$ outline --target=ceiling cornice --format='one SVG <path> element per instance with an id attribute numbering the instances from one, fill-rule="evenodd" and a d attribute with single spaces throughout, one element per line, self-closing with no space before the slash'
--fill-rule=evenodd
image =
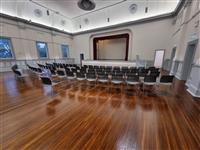
<path id="1" fill-rule="evenodd" d="M 17 17 L 15 17 L 5 14 L 0 13 L 0 17 L 19 22 L 22 22 L 29 25 L 33 25 L 37 27 L 39 27 L 53 31 L 55 31 L 61 33 L 62 33 L 73 36 L 76 35 L 85 34 L 93 32 L 99 32 L 97 31 L 107 30 L 115 28 L 123 27 L 133 25 L 139 24 L 146 23 L 154 21 L 161 20 L 174 17 L 176 16 L 184 5 L 187 0 L 180 0 L 180 1 L 175 10 L 171 13 L 160 15 L 153 17 L 146 18 L 134 21 L 127 22 L 118 24 L 117 25 L 113 25 L 105 27 L 102 27 L 94 29 L 83 31 L 75 33 L 65 32 L 67 31 L 60 30 L 56 28 L 51 27 L 37 23 L 28 21 L 28 20 Z"/>

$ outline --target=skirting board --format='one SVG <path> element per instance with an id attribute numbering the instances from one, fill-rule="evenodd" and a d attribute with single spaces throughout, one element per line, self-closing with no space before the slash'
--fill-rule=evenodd
<path id="1" fill-rule="evenodd" d="M 181 76 L 176 75 L 174 76 L 179 80 L 183 80 L 179 77 Z"/>
<path id="2" fill-rule="evenodd" d="M 194 97 L 200 98 L 200 95 L 197 95 L 192 92 L 188 89 L 186 90 Z"/>

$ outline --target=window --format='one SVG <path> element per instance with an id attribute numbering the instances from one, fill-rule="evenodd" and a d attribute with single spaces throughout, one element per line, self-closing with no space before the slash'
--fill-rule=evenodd
<path id="1" fill-rule="evenodd" d="M 11 40 L 8 38 L 4 38 L 0 37 L 0 58 L 3 59 L 10 59 L 14 58 L 14 56 L 12 48 Z"/>
<path id="2" fill-rule="evenodd" d="M 48 58 L 48 50 L 47 43 L 43 42 L 36 42 L 36 44 L 38 52 L 39 58 Z"/>
<path id="3" fill-rule="evenodd" d="M 69 46 L 67 45 L 61 45 L 62 55 L 64 58 L 70 57 L 69 56 Z"/>

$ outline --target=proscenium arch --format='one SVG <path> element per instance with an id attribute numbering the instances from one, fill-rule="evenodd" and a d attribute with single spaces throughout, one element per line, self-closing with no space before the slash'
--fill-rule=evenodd
<path id="1" fill-rule="evenodd" d="M 123 29 L 121 30 L 116 30 L 104 32 L 100 32 L 95 34 L 90 35 L 89 40 L 89 57 L 90 57 L 89 59 L 93 60 L 94 58 L 94 45 L 93 40 L 96 38 L 104 37 L 109 36 L 116 35 L 127 34 L 129 35 L 128 48 L 127 60 L 132 59 L 132 30 L 130 29 Z"/>

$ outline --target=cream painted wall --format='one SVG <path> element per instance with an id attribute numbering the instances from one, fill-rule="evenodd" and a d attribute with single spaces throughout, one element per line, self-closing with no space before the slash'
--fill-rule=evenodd
<path id="1" fill-rule="evenodd" d="M 98 60 L 99 59 L 101 59 L 106 60 L 104 59 L 124 60 L 126 52 L 126 39 L 124 38 L 120 38 L 120 39 L 104 40 L 98 42 L 97 51 Z"/>
<path id="2" fill-rule="evenodd" d="M 49 58 L 51 59 L 55 59 L 62 58 L 61 48 L 61 44 L 65 44 L 69 45 L 69 52 L 70 58 L 76 57 L 75 56 L 73 49 L 73 40 L 72 36 L 56 32 L 46 29 L 36 27 L 14 21 L 9 20 L 2 18 L 0 18 L 0 36 L 7 37 L 11 38 L 16 59 L 18 60 L 25 59 L 27 60 L 32 59 L 38 59 L 38 55 L 36 47 L 36 41 L 40 41 L 47 42 L 48 46 Z"/>
<path id="3" fill-rule="evenodd" d="M 146 23 L 135 25 L 128 26 L 126 27 L 103 31 L 84 34 L 74 36 L 74 49 L 76 52 L 77 57 L 76 58 L 76 62 L 79 62 L 79 56 L 80 52 L 85 54 L 85 59 L 93 59 L 93 47 L 92 40 L 94 37 L 98 37 L 102 36 L 120 34 L 125 33 L 129 33 L 130 37 L 129 54 L 129 60 L 134 60 L 136 59 L 136 55 L 139 55 L 141 59 L 152 60 L 154 59 L 154 53 L 156 49 L 166 49 L 165 58 L 170 58 L 170 56 L 172 49 L 169 49 L 170 38 L 171 36 L 172 30 L 171 25 L 172 27 L 172 19 L 164 19 L 166 20 L 162 20 Z"/>
<path id="4" fill-rule="evenodd" d="M 200 1 L 192 1 L 192 4 L 188 5 L 187 7 L 183 7 L 183 8 L 175 19 L 177 18 L 176 23 L 173 27 L 172 37 L 171 40 L 170 44 L 171 50 L 175 45 L 177 48 L 177 52 L 175 57 L 176 57 L 175 59 L 183 61 L 184 59 L 187 46 L 188 42 L 193 40 L 198 39 L 200 40 L 200 23 L 198 23 L 200 20 Z M 194 62 L 197 62 L 198 59 L 200 59 L 200 48 L 199 43 L 196 50 L 196 52 Z"/>
<path id="5" fill-rule="evenodd" d="M 197 26 L 197 23 L 200 19 L 200 14 L 198 13 L 200 8 L 200 1 L 193 1 L 192 5 L 183 8 L 179 13 L 177 17 L 176 25 L 171 24 L 174 18 L 161 20 L 140 24 L 117 28 L 101 31 L 88 33 L 72 36 L 55 32 L 45 29 L 9 20 L 0 17 L 0 35 L 3 36 L 10 37 L 12 41 L 16 58 L 17 59 L 38 59 L 38 56 L 35 43 L 38 41 L 43 41 L 48 43 L 49 55 L 50 58 L 62 58 L 62 55 L 60 45 L 63 44 L 68 44 L 70 49 L 70 57 L 75 58 L 75 62 L 78 63 L 80 62 L 80 53 L 84 53 L 86 59 L 93 59 L 93 38 L 102 36 L 118 34 L 127 33 L 130 35 L 129 49 L 129 53 L 128 60 L 135 60 L 137 55 L 139 55 L 141 59 L 152 60 L 154 59 L 154 53 L 156 49 L 166 49 L 165 58 L 170 58 L 171 52 L 174 46 L 177 46 L 176 59 L 180 60 L 184 59 L 187 43 L 195 37 L 200 38 L 200 25 Z M 200 46 L 198 45 L 195 57 L 195 62 L 200 59 Z M 193 15 L 198 14 L 195 16 Z"/>

